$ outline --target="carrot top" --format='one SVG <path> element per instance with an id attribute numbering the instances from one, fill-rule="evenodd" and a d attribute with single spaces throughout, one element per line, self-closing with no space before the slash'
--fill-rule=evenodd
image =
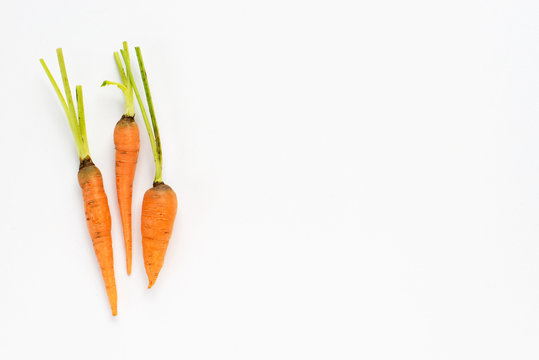
<path id="1" fill-rule="evenodd" d="M 66 97 L 65 99 L 44 60 L 40 58 L 40 62 L 50 81 L 55 91 L 67 117 L 74 140 L 76 145 L 79 158 L 81 161 L 85 159 L 90 159 L 89 149 L 88 145 L 83 104 L 82 87 L 79 85 L 76 86 L 76 90 L 77 112 L 75 109 L 64 61 L 62 49 L 58 48 L 56 51 Z"/>
<path id="2" fill-rule="evenodd" d="M 121 61 L 120 56 L 118 52 L 114 52 L 115 59 L 121 79 L 122 83 L 120 83 L 109 81 L 104 81 L 101 86 L 114 85 L 121 89 L 124 94 L 125 100 L 125 115 L 133 117 L 135 113 L 135 110 L 133 96 L 133 91 L 131 83 L 127 77 Z"/>
<path id="3" fill-rule="evenodd" d="M 139 47 L 135 47 L 136 52 L 147 101 L 151 118 L 151 124 L 150 124 L 144 104 L 137 87 L 132 72 L 127 42 L 123 42 L 123 49 L 120 50 L 126 67 L 127 78 L 135 93 L 151 143 L 156 169 L 154 183 L 162 183 L 162 153 L 159 132 L 150 91 L 141 52 Z"/>

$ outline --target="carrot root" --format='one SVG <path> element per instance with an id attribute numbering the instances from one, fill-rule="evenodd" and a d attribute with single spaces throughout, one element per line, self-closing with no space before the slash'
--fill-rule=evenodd
<path id="1" fill-rule="evenodd" d="M 142 239 L 144 263 L 149 282 L 148 289 L 153 286 L 163 265 L 165 255 L 172 232 L 177 210 L 177 198 L 175 192 L 167 185 L 160 183 L 146 191 L 143 200 L 141 224 Z"/>
<path id="2" fill-rule="evenodd" d="M 87 225 L 105 285 L 113 317 L 117 315 L 117 293 L 115 281 L 111 232 L 111 217 L 106 194 L 103 187 L 103 181 L 101 173 L 89 158 L 82 161 L 78 176 L 79 183 L 82 191 L 84 202 Z"/>
<path id="3" fill-rule="evenodd" d="M 127 273 L 131 274 L 132 252 L 132 194 L 133 180 L 136 168 L 140 143 L 138 127 L 133 117 L 124 115 L 120 121 L 116 124 L 114 132 L 114 139 L 116 150 L 115 160 L 116 164 L 116 181 L 117 195 L 122 223 L 126 256 L 126 263 Z"/>

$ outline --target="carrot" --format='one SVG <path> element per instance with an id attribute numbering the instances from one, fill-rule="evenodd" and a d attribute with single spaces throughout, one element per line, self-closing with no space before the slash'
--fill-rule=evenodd
<path id="1" fill-rule="evenodd" d="M 164 183 L 162 177 L 162 154 L 160 138 L 146 73 L 141 52 L 139 46 L 135 48 L 150 113 L 152 124 L 150 125 L 144 105 L 135 83 L 132 72 L 127 44 L 125 41 L 121 52 L 127 71 L 127 75 L 135 93 L 144 121 L 150 139 L 156 167 L 156 171 L 153 183 L 153 187 L 146 191 L 143 199 L 141 225 L 143 252 L 144 263 L 149 282 L 148 289 L 153 286 L 162 268 L 166 252 L 172 232 L 177 210 L 177 197 L 172 188 Z"/>
<path id="2" fill-rule="evenodd" d="M 116 85 L 124 92 L 126 106 L 125 111 L 122 117 L 117 123 L 114 130 L 115 156 L 116 182 L 117 195 L 122 223 L 126 256 L 126 261 L 127 273 L 130 274 L 132 266 L 132 193 L 133 181 L 135 173 L 140 145 L 139 132 L 138 127 L 134 119 L 135 114 L 132 88 L 123 68 L 118 52 L 115 52 L 114 55 L 122 81 L 122 84 L 109 81 L 104 81 L 102 86 L 111 85 Z"/>
<path id="3" fill-rule="evenodd" d="M 82 190 L 84 201 L 87 225 L 101 270 L 110 304 L 113 316 L 117 316 L 117 297 L 113 261 L 113 256 L 111 232 L 111 217 L 109 209 L 107 197 L 103 187 L 103 182 L 101 173 L 89 158 L 81 166 L 78 175 L 78 179 Z"/>
<path id="4" fill-rule="evenodd" d="M 76 146 L 80 162 L 79 166 L 78 179 L 83 195 L 87 225 L 104 281 L 111 309 L 113 316 L 117 315 L 117 296 L 113 263 L 113 255 L 111 233 L 111 218 L 106 194 L 103 187 L 102 175 L 91 159 L 87 139 L 82 92 L 82 86 L 76 86 L 77 112 L 75 110 L 67 75 L 62 51 L 60 47 L 57 52 L 67 103 L 44 60 L 39 59 L 55 91 L 67 117 Z"/>
<path id="5" fill-rule="evenodd" d="M 139 149 L 139 132 L 138 127 L 133 117 L 125 116 L 116 124 L 114 132 L 114 140 L 116 151 L 115 158 L 116 166 L 116 182 L 117 194 L 123 230 L 126 253 L 126 261 L 127 273 L 131 274 L 132 252 L 132 232 L 131 228 L 132 222 L 132 190 Z"/>
<path id="6" fill-rule="evenodd" d="M 163 265 L 165 255 L 171 235 L 177 210 L 177 200 L 176 195 L 172 188 L 164 183 L 159 183 L 145 192 L 143 200 L 141 224 L 142 240 L 144 261 L 145 267 L 149 281 L 149 288 L 153 286 Z"/>

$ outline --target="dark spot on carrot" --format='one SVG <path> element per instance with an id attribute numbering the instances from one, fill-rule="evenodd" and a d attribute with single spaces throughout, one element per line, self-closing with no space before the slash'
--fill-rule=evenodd
<path id="1" fill-rule="evenodd" d="M 83 159 L 80 160 L 79 170 L 81 170 L 86 167 L 93 166 L 95 166 L 90 156 L 88 156 Z"/>

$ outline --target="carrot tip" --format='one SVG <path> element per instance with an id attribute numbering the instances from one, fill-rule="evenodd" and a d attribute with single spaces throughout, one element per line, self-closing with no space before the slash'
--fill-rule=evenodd
<path id="1" fill-rule="evenodd" d="M 149 289 L 154 285 L 155 281 L 150 281 L 148 285 L 148 289 Z"/>

